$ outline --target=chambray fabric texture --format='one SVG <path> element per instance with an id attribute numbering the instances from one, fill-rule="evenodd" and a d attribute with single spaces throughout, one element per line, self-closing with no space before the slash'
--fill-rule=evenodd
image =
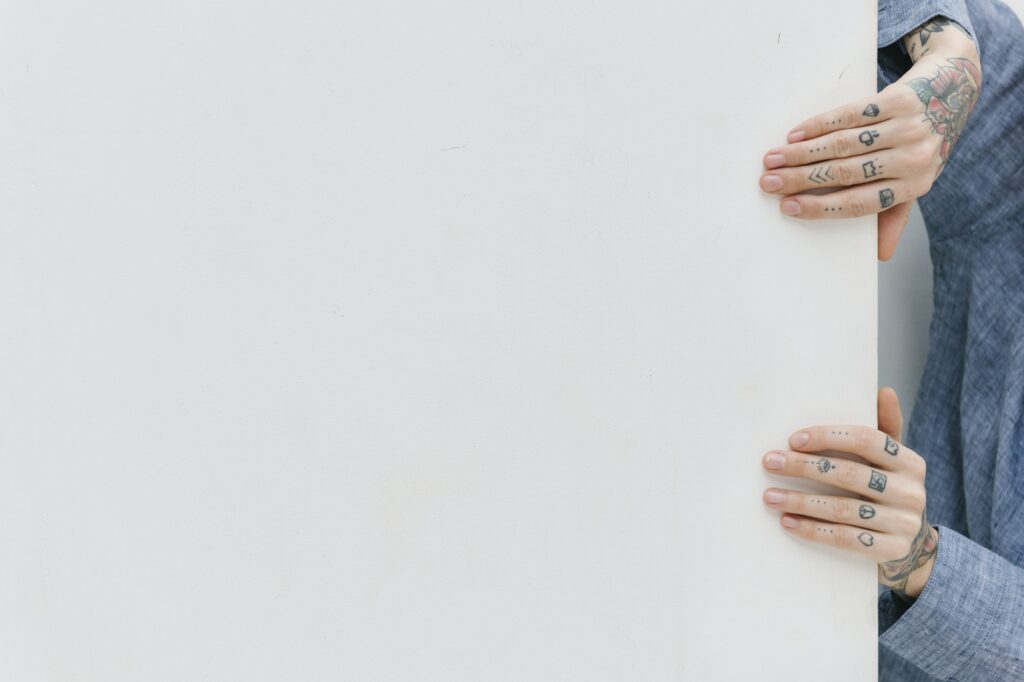
<path id="1" fill-rule="evenodd" d="M 1024 681 L 1024 29 L 1012 10 L 996 0 L 928 0 L 880 0 L 878 13 L 879 89 L 891 84 L 912 66 L 899 44 L 900 37 L 939 14 L 957 22 L 974 37 L 981 55 L 983 80 L 980 97 L 947 165 L 929 193 L 918 200 L 927 226 L 934 271 L 934 314 L 930 329 L 929 354 L 905 443 L 927 459 L 928 519 L 940 534 L 934 570 L 922 594 L 910 605 L 887 589 L 879 595 L 879 668 L 881 682 L 929 680 Z"/>

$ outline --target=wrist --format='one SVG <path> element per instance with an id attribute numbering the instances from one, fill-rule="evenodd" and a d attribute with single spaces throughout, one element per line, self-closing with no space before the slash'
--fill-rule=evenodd
<path id="1" fill-rule="evenodd" d="M 977 47 L 973 38 L 960 24 L 943 16 L 937 16 L 903 37 L 903 46 L 906 53 L 915 64 L 920 60 L 932 60 L 941 62 L 948 58 L 964 58 L 971 59 L 977 63 L 978 59 Z"/>
<path id="2" fill-rule="evenodd" d="M 916 599 L 924 589 L 930 578 L 937 554 L 937 548 L 939 536 L 937 531 L 934 527 L 930 527 L 927 543 L 932 545 L 931 550 L 928 554 L 928 560 L 912 573 L 908 577 L 905 588 L 901 591 L 901 595 L 911 600 Z"/>

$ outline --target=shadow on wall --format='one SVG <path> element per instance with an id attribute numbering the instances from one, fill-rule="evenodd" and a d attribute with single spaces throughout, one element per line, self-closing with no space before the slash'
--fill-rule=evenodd
<path id="1" fill-rule="evenodd" d="M 879 386 L 892 386 L 900 397 L 906 428 L 924 367 L 928 345 L 928 329 L 932 315 L 932 269 L 925 226 L 919 209 L 916 203 L 893 260 L 879 265 Z"/>

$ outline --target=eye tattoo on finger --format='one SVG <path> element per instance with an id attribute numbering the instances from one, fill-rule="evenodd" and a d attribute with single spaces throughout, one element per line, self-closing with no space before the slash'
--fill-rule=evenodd
<path id="1" fill-rule="evenodd" d="M 822 473 L 828 473 L 834 466 L 828 459 L 822 458 L 817 462 L 817 466 L 818 470 Z"/>
<path id="2" fill-rule="evenodd" d="M 889 436 L 887 434 L 885 445 L 885 450 L 888 454 L 892 456 L 896 456 L 899 450 L 899 446 L 897 442 Z"/>
<path id="3" fill-rule="evenodd" d="M 870 488 L 882 493 L 886 487 L 887 477 L 883 474 L 872 469 L 869 485 Z"/>
<path id="4" fill-rule="evenodd" d="M 879 199 L 881 208 L 886 209 L 894 203 L 894 194 L 892 190 L 888 188 L 879 191 Z"/>
<path id="5" fill-rule="evenodd" d="M 877 131 L 872 130 L 862 132 L 858 137 L 859 141 L 866 146 L 870 146 L 874 143 L 875 139 L 879 137 Z"/>
<path id="6" fill-rule="evenodd" d="M 872 103 L 867 106 L 863 112 L 863 115 L 869 117 L 877 117 L 880 112 L 878 105 Z"/>
<path id="7" fill-rule="evenodd" d="M 858 537 L 862 544 L 869 547 L 873 545 L 874 540 L 871 534 L 866 532 L 862 532 Z"/>
<path id="8" fill-rule="evenodd" d="M 876 512 L 874 508 L 869 505 L 861 505 L 859 508 L 859 515 L 861 519 L 869 519 L 874 517 Z"/>

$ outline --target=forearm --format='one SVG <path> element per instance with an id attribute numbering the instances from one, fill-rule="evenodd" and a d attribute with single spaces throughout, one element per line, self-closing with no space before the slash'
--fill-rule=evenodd
<path id="1" fill-rule="evenodd" d="M 940 527 L 938 553 L 931 577 L 922 593 L 910 608 L 901 613 L 880 612 L 880 644 L 938 679 L 1004 680 L 1024 679 L 1024 569 L 950 529 Z M 891 598 L 886 595 L 880 603 L 892 606 Z"/>

